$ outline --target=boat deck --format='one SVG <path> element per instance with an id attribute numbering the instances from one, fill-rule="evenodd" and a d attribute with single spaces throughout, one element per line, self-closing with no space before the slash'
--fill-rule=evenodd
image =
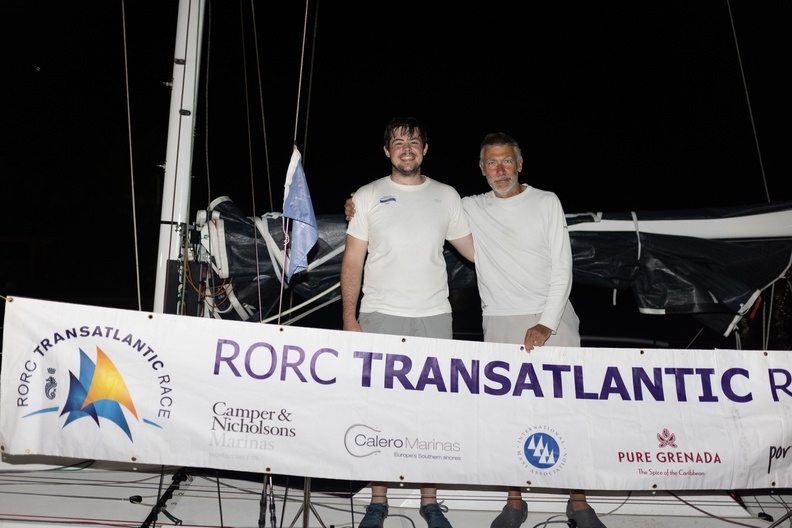
<path id="1" fill-rule="evenodd" d="M 4 456 L 0 468 L 0 528 L 10 528 L 95 526 L 132 527 L 165 526 L 247 528 L 277 527 L 328 528 L 356 528 L 369 502 L 369 489 L 362 483 L 277 477 L 268 490 L 261 525 L 263 476 L 239 473 L 216 473 L 211 470 L 186 470 L 188 477 L 180 482 L 166 508 L 167 513 L 153 514 L 181 467 L 139 467 L 121 464 L 40 457 Z M 726 491 L 589 492 L 589 501 L 608 528 L 710 528 L 737 526 L 762 528 L 792 525 L 784 518 L 790 511 L 792 490 L 751 490 L 739 493 L 742 504 Z M 504 504 L 505 491 L 465 487 L 440 487 L 439 498 L 448 509 L 446 516 L 455 528 L 487 528 Z M 530 512 L 524 527 L 564 526 L 567 495 L 562 490 L 532 489 L 523 494 Z M 420 498 L 417 486 L 405 485 L 392 488 L 389 493 L 390 514 L 384 528 L 423 528 L 426 524 L 417 512 Z M 310 484 L 311 492 L 304 494 L 305 486 Z"/>

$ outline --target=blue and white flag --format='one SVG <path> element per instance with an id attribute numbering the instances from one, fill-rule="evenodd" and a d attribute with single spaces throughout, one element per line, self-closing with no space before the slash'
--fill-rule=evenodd
<path id="1" fill-rule="evenodd" d="M 318 228 L 307 183 L 301 161 L 301 154 L 295 145 L 286 176 L 283 211 L 284 217 L 292 219 L 289 256 L 286 272 L 286 282 L 288 283 L 294 274 L 307 269 L 308 264 L 307 255 L 318 240 Z"/>

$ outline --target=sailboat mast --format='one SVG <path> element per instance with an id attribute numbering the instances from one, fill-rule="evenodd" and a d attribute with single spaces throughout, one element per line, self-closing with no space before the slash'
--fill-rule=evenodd
<path id="1" fill-rule="evenodd" d="M 195 107 L 197 99 L 205 0 L 180 0 L 179 5 L 173 68 L 172 91 L 169 118 L 162 205 L 153 310 L 164 314 L 169 297 L 181 296 L 183 269 L 184 238 L 188 235 L 189 210 L 194 136 Z"/>

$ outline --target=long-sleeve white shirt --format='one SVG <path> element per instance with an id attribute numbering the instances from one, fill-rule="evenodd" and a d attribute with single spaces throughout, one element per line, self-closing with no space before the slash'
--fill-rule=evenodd
<path id="1" fill-rule="evenodd" d="M 540 323 L 556 331 L 572 287 L 572 255 L 566 221 L 560 201 L 554 193 L 525 185 L 524 192 L 509 198 L 499 198 L 492 192 L 463 198 L 462 202 L 474 239 L 476 272 L 484 316 L 542 314 Z"/>

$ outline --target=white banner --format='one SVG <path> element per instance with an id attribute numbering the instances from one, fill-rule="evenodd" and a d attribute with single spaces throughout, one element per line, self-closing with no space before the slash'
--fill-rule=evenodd
<path id="1" fill-rule="evenodd" d="M 215 320 L 13 298 L 7 301 L 0 384 L 0 445 L 3 452 L 222 469 L 348 480 L 620 490 L 792 488 L 792 353 L 785 351 L 674 350 L 542 347 L 529 354 L 512 345 L 393 336 Z"/>

